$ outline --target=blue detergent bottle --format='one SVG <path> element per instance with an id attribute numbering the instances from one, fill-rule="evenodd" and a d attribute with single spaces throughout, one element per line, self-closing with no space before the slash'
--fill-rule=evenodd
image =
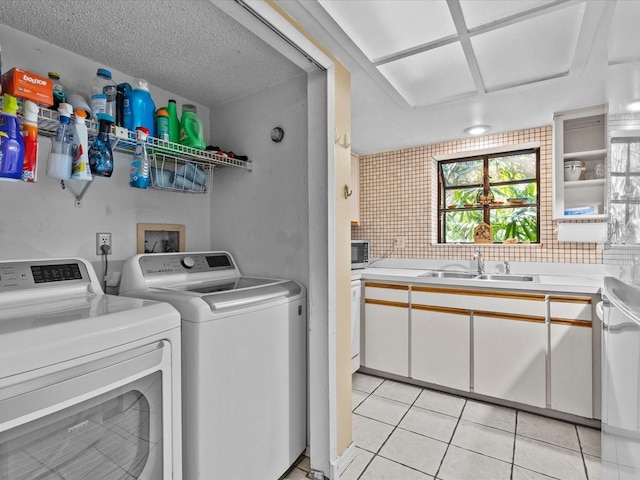
<path id="1" fill-rule="evenodd" d="M 139 78 L 136 83 L 136 87 L 129 92 L 125 93 L 124 110 L 124 125 L 130 132 L 135 132 L 137 127 L 143 127 L 149 130 L 151 136 L 156 137 L 155 118 L 156 107 L 148 88 L 148 82 Z"/>
<path id="2" fill-rule="evenodd" d="M 0 177 L 14 179 L 20 179 L 22 175 L 24 155 L 24 142 L 21 134 L 19 121 L 16 114 L 18 109 L 17 99 L 9 94 L 4 94 L 2 111 L 0 113 Z"/>

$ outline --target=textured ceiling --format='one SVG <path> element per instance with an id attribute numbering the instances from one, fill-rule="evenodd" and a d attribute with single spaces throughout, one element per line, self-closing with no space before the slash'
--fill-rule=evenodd
<path id="1" fill-rule="evenodd" d="M 0 23 L 24 32 L 109 67 L 146 80 L 153 85 L 211 107 L 239 98 L 303 74 L 301 70 L 207 0 L 141 0 L 129 1 L 117 0 L 95 1 L 69 0 L 2 0 L 0 7 Z"/>

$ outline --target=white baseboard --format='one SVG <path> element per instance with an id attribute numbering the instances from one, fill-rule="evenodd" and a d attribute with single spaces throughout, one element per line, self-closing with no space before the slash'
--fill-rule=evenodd
<path id="1" fill-rule="evenodd" d="M 330 475 L 330 480 L 339 480 L 340 477 L 355 458 L 356 452 L 355 445 L 352 441 L 351 443 L 340 457 L 337 457 L 330 465 L 331 470 Z"/>

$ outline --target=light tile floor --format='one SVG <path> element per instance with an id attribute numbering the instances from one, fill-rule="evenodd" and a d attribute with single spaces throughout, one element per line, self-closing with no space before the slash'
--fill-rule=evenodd
<path id="1" fill-rule="evenodd" d="M 356 458 L 339 480 L 600 480 L 600 430 L 576 425 L 522 411 L 481 402 L 355 372 L 353 379 L 353 438 L 356 448 Z M 299 480 L 307 478 L 309 463 L 307 457 L 289 473 L 285 480 Z"/>

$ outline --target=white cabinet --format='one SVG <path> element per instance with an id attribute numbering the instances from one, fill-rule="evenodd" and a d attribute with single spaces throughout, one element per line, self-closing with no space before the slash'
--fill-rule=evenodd
<path id="1" fill-rule="evenodd" d="M 601 106 L 557 114 L 554 118 L 553 145 L 553 220 L 598 220 L 606 218 L 606 194 L 605 181 L 607 150 L 606 107 Z M 565 162 L 575 160 L 585 162 L 586 169 L 581 180 L 564 181 Z M 582 211 L 587 211 L 592 205 L 595 213 L 583 214 L 575 214 Z"/>
<path id="2" fill-rule="evenodd" d="M 361 281 L 357 280 L 351 281 L 351 329 L 352 351 L 352 373 L 358 370 L 360 366 L 360 340 L 361 304 Z"/>
<path id="3" fill-rule="evenodd" d="M 469 392 L 470 382 L 470 317 L 468 312 L 412 304 L 411 317 L 411 377 L 415 379 Z"/>
<path id="4" fill-rule="evenodd" d="M 539 407 L 546 407 L 546 353 L 547 329 L 544 321 L 530 321 L 518 320 L 506 317 L 474 315 L 474 392 L 477 393 Z"/>
<path id="5" fill-rule="evenodd" d="M 364 350 L 361 354 L 361 364 L 366 367 L 372 369 L 409 377 L 409 319 L 408 286 L 380 284 L 374 284 L 366 282 L 365 291 Z"/>
<path id="6" fill-rule="evenodd" d="M 351 174 L 349 187 L 352 193 L 349 199 L 351 222 L 352 225 L 358 225 L 360 221 L 360 212 L 359 189 L 359 157 L 352 153 L 351 156 Z"/>
<path id="7" fill-rule="evenodd" d="M 550 303 L 550 350 L 551 380 L 550 384 L 551 402 L 552 409 L 587 417 L 593 417 L 592 340 L 592 309 L 591 298 L 585 297 L 557 297 L 553 296 Z"/>

